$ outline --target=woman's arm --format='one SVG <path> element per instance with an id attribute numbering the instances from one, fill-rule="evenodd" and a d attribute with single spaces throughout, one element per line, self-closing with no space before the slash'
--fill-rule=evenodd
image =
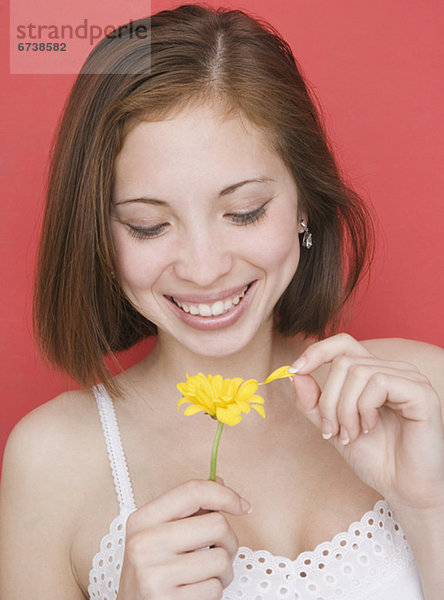
<path id="1" fill-rule="evenodd" d="M 441 348 L 423 343 L 397 339 L 389 340 L 372 340 L 361 343 L 342 333 L 310 346 L 293 365 L 297 374 L 294 379 L 297 405 L 307 418 L 324 433 L 363 482 L 377 490 L 392 506 L 414 553 L 423 588 L 425 600 L 440 600 L 444 587 L 444 572 L 442 568 L 442 541 L 444 537 L 444 433 L 443 429 L 444 367 L 444 352 Z M 310 374 L 324 364 L 329 365 L 329 372 L 321 390 Z"/>
<path id="2" fill-rule="evenodd" d="M 0 597 L 4 600 L 21 600 L 29 597 L 35 600 L 84 600 L 85 596 L 75 579 L 70 558 L 70 540 L 75 526 L 73 515 L 75 499 L 78 495 L 73 484 L 71 464 L 74 458 L 69 456 L 67 432 L 57 428 L 60 418 L 48 419 L 48 411 L 42 407 L 25 417 L 15 428 L 9 438 L 4 455 L 2 480 L 0 490 Z"/>
<path id="3" fill-rule="evenodd" d="M 443 560 L 444 526 L 444 496 L 435 500 L 435 508 L 431 507 L 422 511 L 413 509 L 407 506 L 393 505 L 394 510 L 402 526 L 414 554 L 420 575 L 425 599 L 430 600 L 442 600 L 444 585 Z M 415 341 L 399 339 L 387 339 L 385 340 L 371 340 L 363 344 L 372 352 L 388 359 L 396 355 L 398 359 L 415 364 L 418 368 L 429 380 L 433 387 L 437 392 L 441 402 L 441 411 L 444 425 L 444 350 L 435 346 Z"/>

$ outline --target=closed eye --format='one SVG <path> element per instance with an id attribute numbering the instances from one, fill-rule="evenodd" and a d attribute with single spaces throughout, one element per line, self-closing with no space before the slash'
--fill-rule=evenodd
<path id="1" fill-rule="evenodd" d="M 255 210 L 247 213 L 234 213 L 227 215 L 231 220 L 233 222 L 240 225 L 246 225 L 251 224 L 258 221 L 266 215 L 266 206 L 268 203 L 268 201 L 262 205 L 262 206 Z"/>
<path id="2" fill-rule="evenodd" d="M 138 239 L 147 239 L 154 238 L 158 237 L 164 233 L 169 224 L 167 223 L 161 223 L 161 224 L 148 228 L 142 228 L 136 227 L 129 225 L 127 225 L 130 235 Z"/>

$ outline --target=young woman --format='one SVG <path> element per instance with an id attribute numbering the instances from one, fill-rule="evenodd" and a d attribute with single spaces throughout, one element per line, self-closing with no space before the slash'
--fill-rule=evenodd
<path id="1" fill-rule="evenodd" d="M 362 202 L 340 179 L 314 107 L 288 46 L 273 29 L 239 11 L 215 10 L 193 5 L 162 12 L 138 23 L 152 28 L 150 43 L 124 30 L 100 43 L 88 59 L 73 88 L 58 135 L 52 163 L 36 293 L 37 336 L 46 355 L 81 383 L 85 391 L 67 392 L 31 413 L 14 429 L 6 450 L 1 499 L 1 598 L 136 600 L 323 598 L 439 600 L 444 584 L 441 561 L 444 532 L 444 439 L 440 398 L 444 398 L 443 353 L 439 348 L 412 341 L 386 339 L 360 342 L 343 333 L 325 337 L 366 267 L 371 249 L 371 226 Z M 177 412 L 177 383 L 198 372 L 263 381 L 276 367 L 292 364 L 295 376 L 261 388 L 267 418 L 251 415 L 224 431 L 217 482 L 206 480 L 215 422 L 204 414 L 186 418 Z M 103 358 L 155 334 L 155 349 L 134 367 L 112 378 Z"/>

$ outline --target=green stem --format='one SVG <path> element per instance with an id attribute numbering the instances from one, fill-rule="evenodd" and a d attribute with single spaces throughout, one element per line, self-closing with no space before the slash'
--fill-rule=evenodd
<path id="1" fill-rule="evenodd" d="M 215 481 L 216 479 L 216 470 L 218 450 L 223 427 L 224 424 L 218 420 L 218 425 L 217 429 L 213 443 L 211 458 L 210 476 L 210 480 Z"/>

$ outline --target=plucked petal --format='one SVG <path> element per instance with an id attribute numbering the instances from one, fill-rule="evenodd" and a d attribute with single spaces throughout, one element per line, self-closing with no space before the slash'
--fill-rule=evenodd
<path id="1" fill-rule="evenodd" d="M 278 379 L 289 377 L 293 376 L 293 374 L 288 372 L 289 366 L 284 366 L 279 368 L 272 372 L 262 384 L 266 384 Z"/>

